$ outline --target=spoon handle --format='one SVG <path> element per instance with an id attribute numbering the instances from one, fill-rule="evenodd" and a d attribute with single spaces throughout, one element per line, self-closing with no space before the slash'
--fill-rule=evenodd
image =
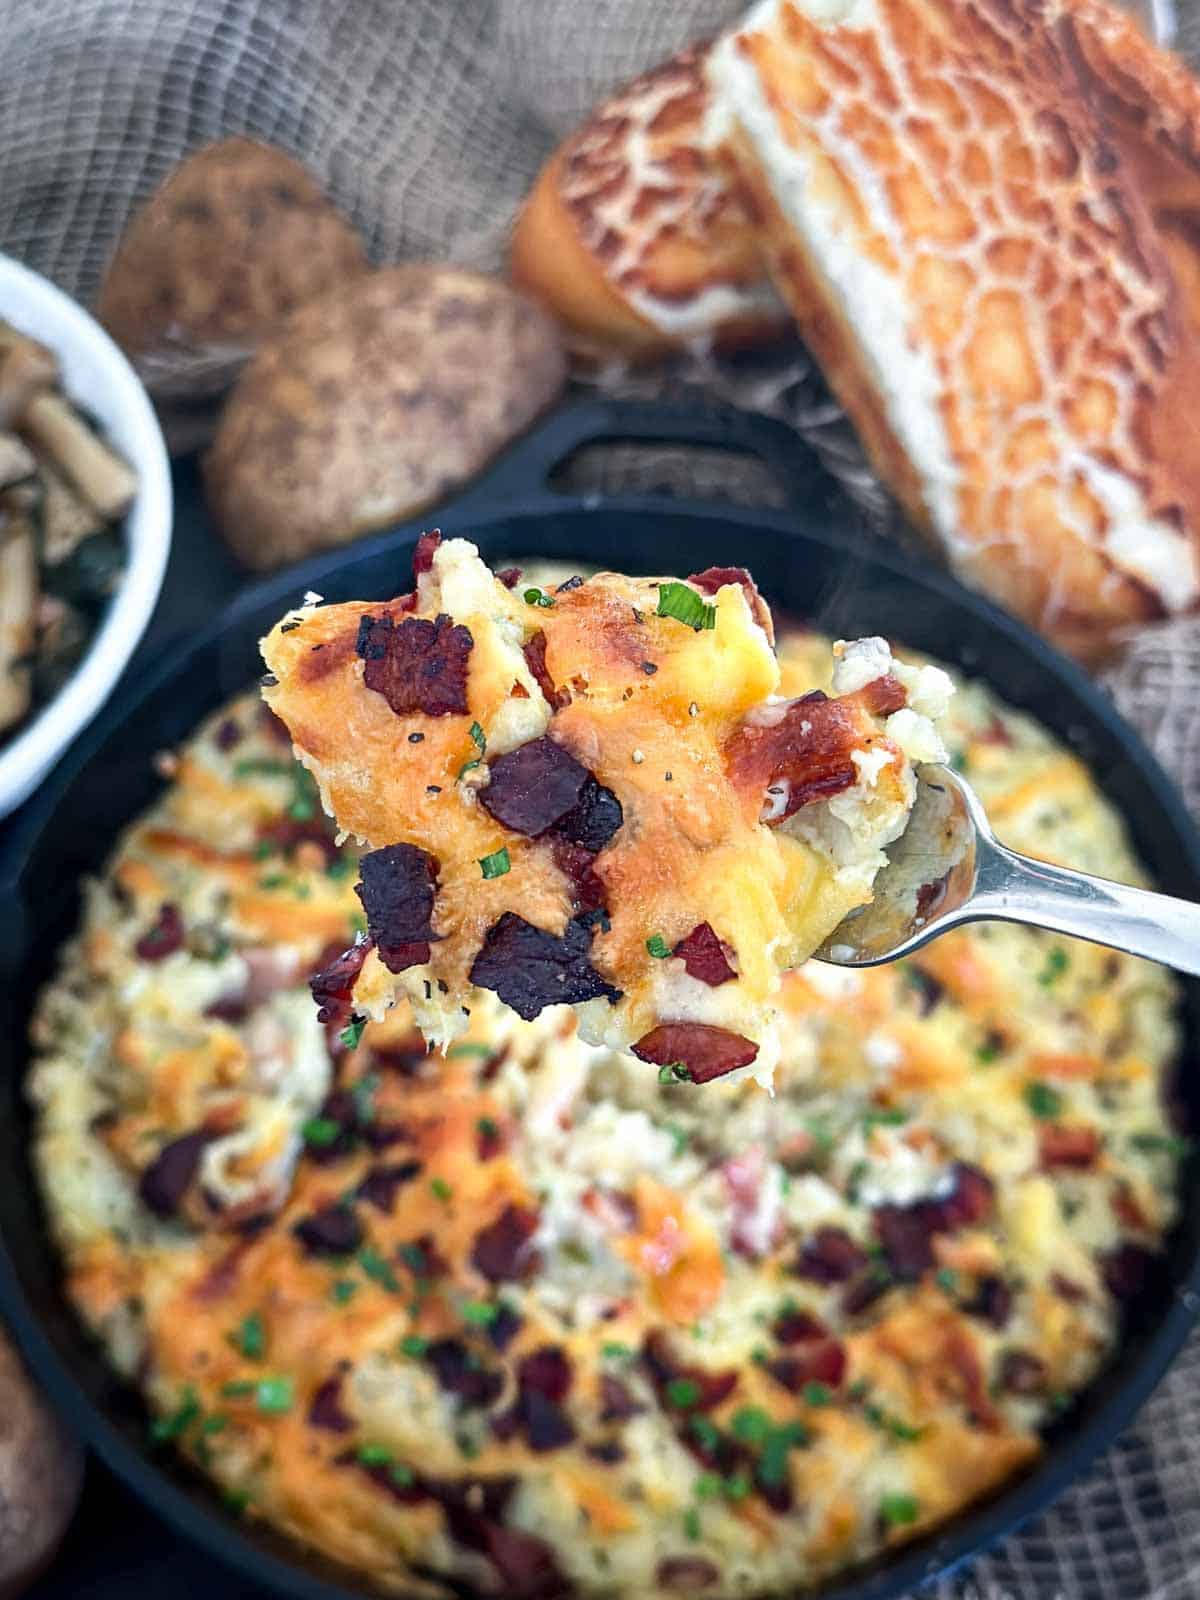
<path id="1" fill-rule="evenodd" d="M 1010 850 L 994 839 L 979 841 L 976 888 L 970 904 L 971 915 L 1025 923 L 1098 943 L 1164 964 L 1182 972 L 1200 975 L 1200 905 L 1178 898 L 1128 886 L 1042 862 Z"/>

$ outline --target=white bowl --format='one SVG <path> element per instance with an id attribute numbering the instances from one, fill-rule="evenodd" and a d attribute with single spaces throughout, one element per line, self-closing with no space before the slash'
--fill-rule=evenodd
<path id="1" fill-rule="evenodd" d="M 170 546 L 172 519 L 172 493 L 167 453 L 153 409 L 139 379 L 116 345 L 87 312 L 43 277 L 0 254 L 0 317 L 51 348 L 59 358 L 66 393 L 99 422 L 103 433 L 135 469 L 140 487 L 124 522 L 127 567 L 82 661 L 63 687 L 14 738 L 0 744 L 0 818 L 26 798 L 107 699 L 148 624 L 160 590 Z"/>

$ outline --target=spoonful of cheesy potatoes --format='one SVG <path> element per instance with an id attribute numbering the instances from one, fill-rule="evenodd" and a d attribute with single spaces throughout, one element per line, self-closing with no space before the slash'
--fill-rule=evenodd
<path id="1" fill-rule="evenodd" d="M 284 616 L 263 642 L 265 701 L 282 720 L 339 828 L 368 848 L 360 863 L 364 933 L 312 981 L 323 1019 L 355 1031 L 405 997 L 426 1040 L 444 1047 L 466 1028 L 475 991 L 487 988 L 526 1020 L 554 1003 L 573 1006 L 585 1041 L 630 1050 L 669 1081 L 751 1073 L 769 1086 L 778 1048 L 780 974 L 806 960 L 853 908 L 869 902 L 886 846 L 904 831 L 916 792 L 913 764 L 946 758 L 935 726 L 952 690 L 939 668 L 904 666 L 877 637 L 836 646 L 832 690 L 781 699 L 770 612 L 747 571 L 714 567 L 683 580 L 600 573 L 544 587 L 527 585 L 515 568 L 493 575 L 470 542 L 432 534 L 417 543 L 414 592 L 386 602 L 308 603 Z"/>

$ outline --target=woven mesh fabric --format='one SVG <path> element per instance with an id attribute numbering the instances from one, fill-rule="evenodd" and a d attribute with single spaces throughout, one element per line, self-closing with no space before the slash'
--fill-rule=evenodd
<path id="1" fill-rule="evenodd" d="M 300 155 L 359 226 L 376 262 L 436 256 L 484 268 L 500 266 L 512 211 L 551 145 L 602 93 L 686 42 L 714 31 L 739 13 L 737 0 L 314 0 L 0 0 L 0 245 L 89 303 L 129 212 L 186 152 L 218 136 L 249 132 Z M 1187 1600 L 1200 1592 L 1200 1341 L 1194 1340 L 1133 1427 L 1052 1511 L 936 1591 L 946 1600 Z M 881 537 L 897 536 L 897 520 L 803 352 L 791 351 L 761 363 L 733 367 L 694 362 L 668 380 L 789 418 L 855 494 Z M 1200 624 L 1184 622 L 1143 634 L 1107 677 L 1113 694 L 1200 811 Z M 667 486 L 763 502 L 777 494 L 760 470 L 675 450 L 586 452 L 570 468 L 575 483 L 605 488 Z M 1180 45 L 1200 62 L 1200 0 L 1181 0 Z M 630 392 L 657 393 L 665 380 L 646 376 Z"/>

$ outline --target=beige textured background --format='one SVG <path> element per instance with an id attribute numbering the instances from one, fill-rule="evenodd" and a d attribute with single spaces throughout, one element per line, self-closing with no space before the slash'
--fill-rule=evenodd
<path id="1" fill-rule="evenodd" d="M 304 158 L 360 227 L 377 262 L 436 256 L 482 267 L 499 266 L 512 210 L 550 146 L 607 88 L 739 14 L 738 0 L 0 0 L 0 246 L 90 302 L 128 211 L 188 150 L 225 133 L 244 132 L 276 142 Z M 1195 1340 L 1135 1425 L 1088 1478 L 1053 1510 L 937 1593 L 959 1600 L 1186 1600 L 1200 1593 L 1200 1343 Z M 1190 621 L 1145 634 L 1108 678 L 1109 688 L 1200 811 L 1200 627 Z M 790 418 L 871 511 L 882 535 L 897 536 L 891 512 L 803 353 L 791 351 L 752 370 L 695 366 L 670 378 Z M 709 458 L 683 465 L 680 453 L 623 451 L 578 462 L 574 480 L 606 487 L 677 482 L 694 492 L 769 501 L 775 493 L 761 473 Z M 1181 44 L 1200 43 L 1200 3 L 1182 0 Z"/>

